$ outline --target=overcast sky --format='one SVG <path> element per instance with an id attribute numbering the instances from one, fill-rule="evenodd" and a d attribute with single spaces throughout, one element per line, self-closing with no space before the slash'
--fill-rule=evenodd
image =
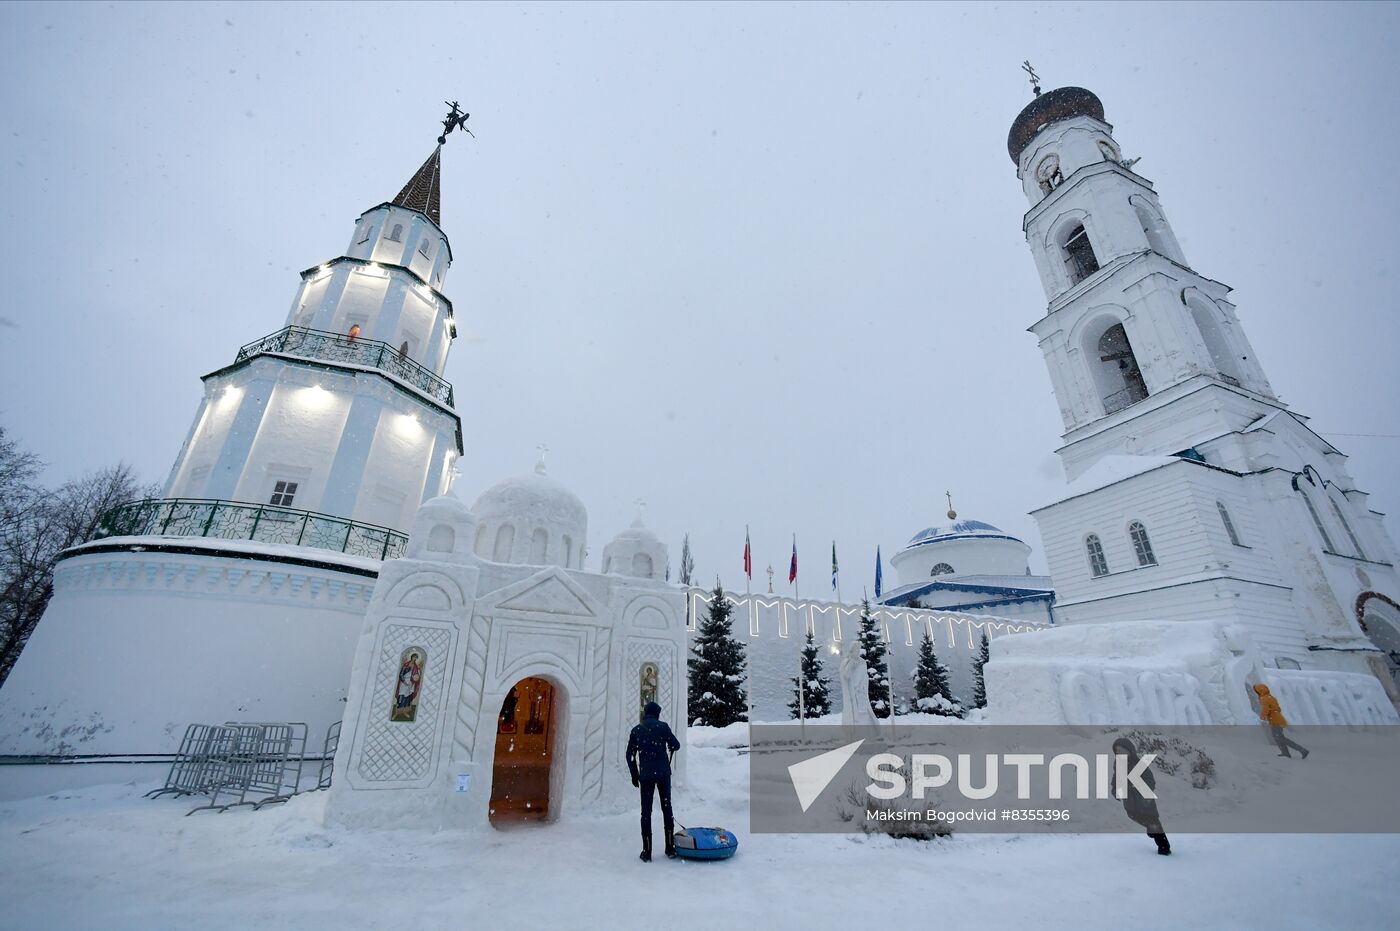
<path id="1" fill-rule="evenodd" d="M 477 139 L 454 135 L 444 154 L 442 217 L 456 257 L 444 289 L 456 306 L 459 334 L 447 367 L 465 429 L 462 499 L 534 464 L 536 444 L 548 444 L 550 471 L 588 503 L 592 561 L 644 497 L 649 521 L 678 556 L 682 532 L 690 531 L 700 576 L 740 587 L 744 524 L 751 524 L 758 574 L 770 561 L 784 581 L 791 533 L 798 534 L 804 595 L 829 591 L 829 548 L 837 540 L 847 598 L 870 582 L 877 543 L 888 557 L 922 527 L 941 521 L 949 488 L 960 512 L 1023 536 L 1045 566 L 1030 509 L 1054 498 L 1065 479 L 1055 455 L 1062 426 L 1030 325 L 1046 305 L 1019 223 L 1027 206 L 1004 147 L 1009 124 L 1031 95 L 1019 62 L 1030 57 L 1048 88 L 1075 83 L 1098 93 L 1123 151 L 1154 184 L 1192 266 L 1234 288 L 1240 317 L 1278 394 L 1342 450 L 1377 510 L 1400 512 L 1397 254 L 1400 6 L 1369 5 L 640 5 L 88 5 L 0 5 L 4 289 L 0 296 L 0 423 L 47 461 L 53 483 L 121 459 L 163 482 L 201 399 L 199 376 L 231 362 L 239 345 L 281 328 L 302 269 L 342 253 L 358 213 L 392 197 L 432 149 L 445 99 L 461 99 Z"/>

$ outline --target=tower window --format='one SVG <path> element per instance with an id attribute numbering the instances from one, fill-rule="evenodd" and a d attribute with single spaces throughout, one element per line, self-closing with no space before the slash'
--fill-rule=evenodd
<path id="1" fill-rule="evenodd" d="M 1082 224 L 1071 229 L 1063 245 L 1065 263 L 1072 284 L 1077 284 L 1099 270 L 1100 266 L 1085 228 Z"/>
<path id="2" fill-rule="evenodd" d="M 1129 526 L 1129 534 L 1139 566 L 1143 567 L 1156 565 L 1156 559 L 1145 526 L 1139 521 L 1133 521 Z"/>
<path id="3" fill-rule="evenodd" d="M 1092 577 L 1101 577 L 1109 574 L 1109 570 L 1105 555 L 1099 537 L 1095 534 L 1090 534 L 1085 539 L 1085 546 Z"/>
<path id="4" fill-rule="evenodd" d="M 1099 140 L 1097 144 L 1099 149 L 1105 160 L 1115 162 L 1119 162 L 1119 154 L 1111 144 L 1103 140 Z"/>
<path id="5" fill-rule="evenodd" d="M 395 224 L 392 229 L 388 239 L 391 241 L 398 242 L 402 241 L 403 224 Z"/>
<path id="6" fill-rule="evenodd" d="M 931 577 L 943 575 L 949 575 L 954 574 L 954 570 L 952 566 L 945 562 L 940 562 L 932 567 L 930 574 Z"/>
<path id="7" fill-rule="evenodd" d="M 1096 349 L 1101 366 L 1096 377 L 1104 394 L 1103 401 L 1106 414 L 1112 414 L 1149 397 L 1147 388 L 1124 327 L 1121 323 L 1115 323 L 1103 332 L 1097 343 Z"/>
<path id="8" fill-rule="evenodd" d="M 426 258 L 428 258 L 430 254 L 430 244 L 427 239 L 423 239 L 420 243 L 418 249 L 419 254 Z"/>
<path id="9" fill-rule="evenodd" d="M 1355 555 L 1362 560 L 1367 558 L 1353 530 L 1340 507 L 1334 499 L 1328 498 L 1335 515 L 1351 542 Z"/>
<path id="10" fill-rule="evenodd" d="M 361 227 L 359 233 L 359 237 L 356 241 L 357 244 L 362 244 L 368 241 L 370 237 L 371 224 L 365 222 Z"/>
<path id="11" fill-rule="evenodd" d="M 1324 550 L 1330 553 L 1335 551 L 1334 545 L 1309 495 L 1300 489 L 1301 494 L 1307 509 L 1324 544 Z"/>
<path id="12" fill-rule="evenodd" d="M 1217 501 L 1216 504 L 1221 521 L 1227 533 L 1232 544 L 1236 546 L 1244 546 L 1239 536 L 1228 511 L 1221 501 Z"/>
<path id="13" fill-rule="evenodd" d="M 298 482 L 282 481 L 276 481 L 269 503 L 275 506 L 288 507 L 292 505 L 298 486 Z"/>

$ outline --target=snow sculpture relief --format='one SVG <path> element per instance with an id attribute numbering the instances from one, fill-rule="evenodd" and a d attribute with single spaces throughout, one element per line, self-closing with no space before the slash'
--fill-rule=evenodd
<path id="1" fill-rule="evenodd" d="M 842 725 L 874 725 L 878 723 L 870 703 L 868 666 L 862 654 L 860 640 L 850 639 L 841 653 L 839 675 L 842 692 Z"/>
<path id="2" fill-rule="evenodd" d="M 365 622 L 350 682 L 344 733 L 338 752 L 326 819 L 342 824 L 476 827 L 509 817 L 554 818 L 580 807 L 621 808 L 633 802 L 633 788 L 621 762 L 627 733 L 637 720 L 639 700 L 657 699 L 674 731 L 684 739 L 684 593 L 659 580 L 643 576 L 593 574 L 555 564 L 552 535 L 547 542 L 547 563 L 497 563 L 478 554 L 475 516 L 456 498 L 437 498 L 421 507 L 403 559 L 385 561 Z M 521 524 L 500 501 L 494 518 L 502 528 Z M 509 729 L 498 726 L 513 694 L 519 699 Z M 683 761 L 677 757 L 677 782 L 684 779 Z M 582 530 L 585 515 L 572 520 Z"/>
<path id="3" fill-rule="evenodd" d="M 1162 725 L 1255 724 L 1258 717 L 1250 698 L 1252 684 L 1262 681 L 1272 687 L 1292 723 L 1400 724 L 1400 720 L 1378 680 L 1365 674 L 1312 670 L 1283 670 L 1265 667 L 1244 627 L 1203 620 L 1199 622 L 1127 622 L 1075 625 L 991 640 L 991 660 L 984 669 L 991 721 L 1010 724 L 1155 724 Z"/>

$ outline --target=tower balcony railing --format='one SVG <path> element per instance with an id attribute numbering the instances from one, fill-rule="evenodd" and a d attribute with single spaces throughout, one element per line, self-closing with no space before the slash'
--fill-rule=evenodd
<path id="1" fill-rule="evenodd" d="M 120 505 L 109 510 L 100 517 L 93 539 L 123 536 L 165 536 L 202 537 L 307 547 L 381 560 L 400 557 L 404 552 L 408 536 L 390 529 L 330 515 L 278 506 L 219 500 L 174 498 L 170 499 L 145 499 Z"/>
<path id="2" fill-rule="evenodd" d="M 1148 398 L 1148 393 L 1145 388 L 1135 384 L 1131 384 L 1124 388 L 1108 395 L 1103 400 L 1105 415 L 1113 414 Z"/>
<path id="3" fill-rule="evenodd" d="M 243 361 L 257 355 L 275 353 L 373 368 L 386 373 L 450 407 L 454 407 L 454 392 L 451 384 L 388 343 L 303 327 L 289 326 L 240 348 L 234 363 Z"/>

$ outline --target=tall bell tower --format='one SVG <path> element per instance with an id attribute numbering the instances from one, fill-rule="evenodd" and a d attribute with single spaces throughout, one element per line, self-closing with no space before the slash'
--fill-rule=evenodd
<path id="1" fill-rule="evenodd" d="M 1375 671 L 1395 693 L 1392 675 L 1400 658 L 1400 591 L 1395 548 L 1381 520 L 1346 471 L 1346 457 L 1277 398 L 1228 298 L 1229 287 L 1196 271 L 1181 248 L 1152 183 L 1134 170 L 1138 158 L 1125 158 L 1097 95 L 1081 87 L 1063 87 L 1042 94 L 1036 85 L 1034 99 L 1017 115 L 1008 135 L 1008 151 L 1029 204 L 1022 226 L 1047 297 L 1046 311 L 1029 329 L 1038 338 L 1065 427 L 1059 454 L 1070 484 L 1064 496 L 1035 512 L 1057 591 L 1056 617 L 1062 622 L 1219 617 L 1247 625 L 1273 665 Z"/>

